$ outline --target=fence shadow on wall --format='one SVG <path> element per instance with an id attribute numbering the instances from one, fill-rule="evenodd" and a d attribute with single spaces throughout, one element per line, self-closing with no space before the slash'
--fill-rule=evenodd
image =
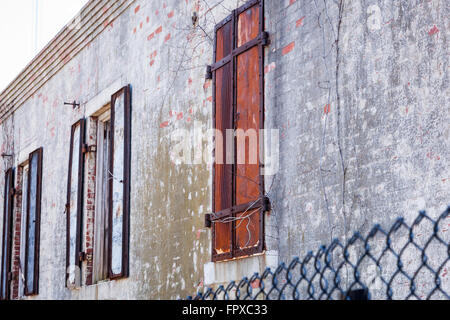
<path id="1" fill-rule="evenodd" d="M 257 273 L 250 278 L 245 278 L 238 282 L 230 282 L 227 286 L 222 285 L 217 288 L 208 288 L 194 297 L 188 297 L 189 300 L 341 300 L 392 299 L 396 300 L 411 299 L 450 299 L 450 207 L 435 220 L 424 212 L 420 212 L 416 219 L 409 225 L 404 218 L 397 219 L 390 229 L 383 230 L 380 225 L 375 225 L 365 237 L 357 232 L 344 244 L 335 239 L 328 247 L 322 245 L 317 252 L 309 252 L 303 259 L 295 257 L 289 265 L 283 263 L 275 270 L 268 269 L 261 275 Z"/>

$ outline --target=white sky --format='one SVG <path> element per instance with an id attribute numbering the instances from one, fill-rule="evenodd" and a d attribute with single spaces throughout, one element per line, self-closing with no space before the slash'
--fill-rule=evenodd
<path id="1" fill-rule="evenodd" d="M 0 0 L 0 93 L 17 76 L 34 57 L 80 10 L 88 0 Z M 38 10 L 35 9 L 37 3 Z"/>

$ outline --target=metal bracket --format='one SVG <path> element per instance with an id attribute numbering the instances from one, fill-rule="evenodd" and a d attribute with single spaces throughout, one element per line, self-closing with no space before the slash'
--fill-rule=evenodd
<path id="1" fill-rule="evenodd" d="M 264 197 L 263 202 L 263 208 L 264 212 L 269 212 L 271 210 L 271 206 L 270 199 L 268 197 Z"/>
<path id="2" fill-rule="evenodd" d="M 268 46 L 270 44 L 270 40 L 269 33 L 265 31 L 263 32 L 262 33 L 262 45 L 264 46 Z"/>
<path id="3" fill-rule="evenodd" d="M 210 80 L 213 79 L 212 68 L 209 64 L 207 67 L 207 69 L 205 77 L 206 80 Z"/>
<path id="4" fill-rule="evenodd" d="M 78 103 L 75 101 L 74 101 L 71 103 L 64 102 L 64 105 L 70 105 L 74 108 L 72 109 L 78 108 L 80 107 L 80 103 Z"/>
<path id="5" fill-rule="evenodd" d="M 90 145 L 84 144 L 82 148 L 82 153 L 84 154 L 89 153 L 93 153 L 97 152 L 97 146 L 95 145 Z"/>
<path id="6" fill-rule="evenodd" d="M 211 214 L 205 214 L 205 226 L 206 228 L 210 228 L 212 227 Z"/>

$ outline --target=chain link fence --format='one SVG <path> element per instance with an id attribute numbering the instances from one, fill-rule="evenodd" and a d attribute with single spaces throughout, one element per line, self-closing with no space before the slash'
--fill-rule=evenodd
<path id="1" fill-rule="evenodd" d="M 250 278 L 245 278 L 238 282 L 234 281 L 216 288 L 208 288 L 194 297 L 188 297 L 189 300 L 361 300 L 446 299 L 450 299 L 450 207 L 437 218 L 433 219 L 424 212 L 420 212 L 416 219 L 409 224 L 402 218 L 397 219 L 390 228 L 385 230 L 376 224 L 366 236 L 356 233 L 345 244 L 335 239 L 328 247 L 322 246 L 315 252 L 309 252 L 303 259 L 295 257 L 289 265 L 281 263 L 276 270 L 266 269 L 262 275 L 257 273 Z"/>

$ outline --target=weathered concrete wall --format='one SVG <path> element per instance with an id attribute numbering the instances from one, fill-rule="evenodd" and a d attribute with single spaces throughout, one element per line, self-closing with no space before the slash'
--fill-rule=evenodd
<path id="1" fill-rule="evenodd" d="M 222 282 L 305 253 L 337 237 L 344 240 L 356 230 L 367 231 L 376 221 L 388 226 L 399 215 L 412 219 L 419 209 L 427 209 L 433 216 L 444 210 L 449 198 L 449 149 L 448 4 L 444 0 L 416 1 L 361 0 L 357 1 L 289 0 L 265 2 L 266 29 L 270 33 L 271 44 L 266 50 L 266 128 L 280 129 L 280 170 L 274 177 L 267 177 L 266 188 L 274 209 L 266 219 L 266 243 L 270 254 L 255 262 L 222 263 L 204 273 L 204 265 L 210 261 L 211 232 L 203 227 L 204 214 L 211 211 L 211 167 L 204 165 L 174 165 L 170 159 L 170 133 L 179 128 L 192 129 L 196 120 L 206 129 L 212 126 L 212 99 L 211 82 L 204 79 L 205 65 L 212 63 L 212 32 L 214 25 L 245 1 L 230 0 L 192 1 L 167 0 L 163 2 L 151 1 L 136 1 L 120 16 L 10 117 L 1 123 L 1 150 L 15 152 L 14 165 L 20 164 L 28 153 L 41 146 L 44 150 L 40 283 L 39 299 L 144 299 L 177 298 L 192 294 L 215 272 L 212 282 Z M 71 291 L 65 288 L 65 206 L 70 127 L 99 101 L 126 84 L 132 85 L 132 128 L 130 278 Z M 75 100 L 83 104 L 76 112 L 62 102 Z M 200 28 L 192 26 L 193 11 L 198 11 Z M 5 158 L 0 164 L 4 170 L 12 164 Z M 0 191 L 3 198 L 3 182 Z"/>
<path id="2" fill-rule="evenodd" d="M 370 227 L 373 221 L 389 222 L 398 215 L 415 214 L 420 209 L 429 209 L 434 215 L 444 210 L 448 196 L 448 81 L 448 46 L 446 36 L 448 6 L 439 1 L 366 1 L 338 2 L 308 1 L 297 1 L 285 8 L 279 3 L 268 3 L 267 16 L 277 16 L 268 27 L 276 31 L 276 40 L 268 58 L 270 67 L 267 102 L 270 106 L 268 120 L 271 125 L 283 129 L 281 147 L 281 170 L 273 188 L 276 199 L 280 199 L 280 227 L 285 226 L 293 236 L 280 240 L 281 254 L 286 258 L 301 251 L 304 243 L 317 244 L 334 237 L 364 226 Z M 379 27 L 372 26 L 374 18 L 371 9 L 379 12 Z M 290 72 L 294 64 L 297 72 Z M 294 153 L 296 157 L 286 156 Z M 339 3 L 342 7 L 339 15 Z"/>
<path id="3" fill-rule="evenodd" d="M 268 29 L 274 36 L 267 63 L 267 116 L 268 126 L 281 129 L 280 172 L 275 178 L 271 197 L 276 205 L 275 215 L 280 235 L 277 242 L 281 260 L 288 261 L 336 238 L 346 241 L 355 231 L 367 232 L 376 221 L 388 228 L 398 216 L 405 216 L 409 224 L 417 215 L 417 211 L 426 209 L 433 218 L 444 211 L 449 201 L 449 94 L 448 23 L 449 5 L 444 1 L 271 1 L 267 2 Z"/>

